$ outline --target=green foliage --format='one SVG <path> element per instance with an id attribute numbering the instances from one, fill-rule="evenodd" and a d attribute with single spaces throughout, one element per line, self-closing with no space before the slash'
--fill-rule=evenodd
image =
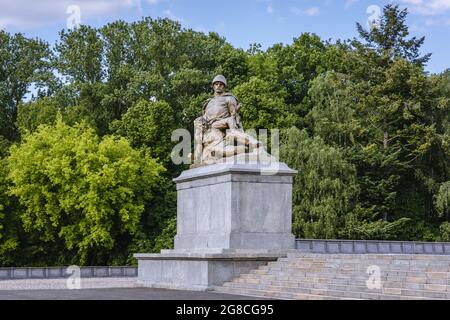
<path id="1" fill-rule="evenodd" d="M 286 104 L 284 102 L 284 97 L 285 95 L 283 91 L 275 91 L 269 82 L 253 77 L 247 82 L 242 84 L 234 89 L 234 94 L 241 100 L 243 108 L 239 111 L 246 129 L 262 129 L 283 128 L 288 127 L 294 123 L 287 110 Z"/>
<path id="2" fill-rule="evenodd" d="M 402 218 L 392 222 L 379 219 L 377 212 L 372 208 L 364 208 L 357 206 L 351 213 L 346 216 L 345 221 L 345 225 L 339 232 L 339 237 L 345 239 L 379 240 L 397 240 L 401 239 L 405 236 L 410 237 L 412 236 L 411 232 L 405 232 L 405 228 L 411 225 L 411 219 L 407 218 Z M 413 241 L 417 239 L 409 238 Z"/>
<path id="3" fill-rule="evenodd" d="M 450 223 L 448 222 L 443 222 L 440 227 L 441 241 L 449 242 L 450 240 Z"/>
<path id="4" fill-rule="evenodd" d="M 162 167 L 154 160 L 131 148 L 127 140 L 108 136 L 100 140 L 92 130 L 79 125 L 72 127 L 65 125 L 60 116 L 54 127 L 50 126 L 40 126 L 36 133 L 25 135 L 22 145 L 12 147 L 8 160 L 9 176 L 13 184 L 10 189 L 10 194 L 16 196 L 24 209 L 20 217 L 27 232 L 37 232 L 42 240 L 48 242 L 63 240 L 68 251 L 78 255 L 80 264 L 95 263 L 101 254 L 113 249 L 119 236 L 135 233 L 146 201 L 151 198 L 150 189 L 157 181 L 158 176 L 162 171 Z"/>
<path id="5" fill-rule="evenodd" d="M 45 97 L 36 101 L 22 104 L 18 106 L 17 126 L 23 135 L 28 132 L 34 132 L 38 127 L 38 126 L 43 124 L 50 125 L 54 123 L 56 119 L 59 109 L 58 105 L 54 101 L 47 97 Z"/>
<path id="6" fill-rule="evenodd" d="M 98 31 L 88 26 L 83 25 L 78 28 L 67 31 L 63 29 L 60 33 L 60 41 L 55 48 L 58 54 L 58 58 L 56 61 L 56 65 L 63 75 L 68 76 L 75 82 L 82 83 L 95 83 L 103 79 L 102 60 L 103 45 L 99 37 Z"/>
<path id="7" fill-rule="evenodd" d="M 129 140 L 133 147 L 138 148 L 144 148 L 148 150 L 153 158 L 157 158 L 167 167 L 170 163 L 170 153 L 172 148 L 171 135 L 174 128 L 174 120 L 173 111 L 169 105 L 163 101 L 153 102 L 141 100 L 124 114 L 121 120 L 114 121 L 111 125 L 111 131 L 118 135 L 125 137 Z"/>
<path id="8" fill-rule="evenodd" d="M 368 31 L 364 30 L 362 26 L 357 22 L 357 29 L 360 35 L 367 43 L 369 48 L 377 50 L 377 52 L 382 58 L 393 59 L 400 58 L 407 59 L 413 63 L 421 65 L 425 64 L 430 59 L 431 53 L 420 58 L 420 48 L 426 39 L 423 37 L 418 39 L 414 37 L 410 39 L 405 39 L 409 34 L 407 23 L 406 25 L 407 9 L 400 10 L 398 5 L 387 4 L 383 9 L 383 14 L 379 22 L 379 26 L 374 26 Z"/>
<path id="9" fill-rule="evenodd" d="M 50 50 L 47 44 L 40 40 L 30 39 L 25 38 L 22 34 L 11 35 L 0 29 L 0 134 L 9 140 L 17 139 L 17 132 L 14 126 L 17 115 L 17 108 L 24 97 L 29 91 L 31 85 L 34 84 L 39 90 L 39 94 L 45 94 L 44 86 L 46 85 L 50 88 L 53 84 L 53 76 L 50 69 L 51 67 L 49 60 L 50 56 Z"/>
<path id="10" fill-rule="evenodd" d="M 358 186 L 356 180 L 356 172 L 354 166 L 346 161 L 341 150 L 326 145 L 320 137 L 310 138 L 305 130 L 301 131 L 296 128 L 290 128 L 286 134 L 286 140 L 283 144 L 280 153 L 281 160 L 285 162 L 291 167 L 299 171 L 295 179 L 293 190 L 293 232 L 297 237 L 316 238 L 324 238 L 328 239 L 336 237 L 339 228 L 343 225 L 345 217 L 352 209 L 353 203 L 358 194 Z"/>
<path id="11" fill-rule="evenodd" d="M 14 227 L 13 222 L 12 212 L 14 209 L 14 199 L 8 196 L 7 192 L 9 184 L 7 180 L 7 173 L 5 160 L 0 158 L 0 265 L 5 265 L 11 263 L 10 253 L 13 252 L 17 249 L 19 243 L 18 242 L 16 231 Z"/>
<path id="12" fill-rule="evenodd" d="M 6 139 L 2 136 L 0 134 L 0 159 L 6 156 L 9 150 L 10 145 L 11 143 Z"/>
<path id="13" fill-rule="evenodd" d="M 176 219 L 175 217 L 168 220 L 167 221 L 161 233 L 155 240 L 155 244 L 153 249 L 152 252 L 159 253 L 161 250 L 166 249 L 173 249 L 174 247 L 174 238 L 176 234 L 177 228 Z"/>
<path id="14" fill-rule="evenodd" d="M 450 181 L 447 181 L 441 185 L 437 194 L 435 198 L 435 203 L 436 209 L 438 213 L 441 217 L 445 215 L 448 219 L 450 212 Z"/>
<path id="15" fill-rule="evenodd" d="M 346 75 L 333 72 L 328 72 L 318 76 L 311 82 L 309 93 L 312 102 L 314 106 L 308 115 L 314 134 L 321 137 L 330 144 L 346 147 L 354 145 L 357 141 L 364 137 L 367 129 L 358 123 L 357 110 L 354 105 L 358 98 L 355 94 L 355 85 L 350 81 Z"/>
<path id="16" fill-rule="evenodd" d="M 86 26 L 62 32 L 53 49 L 42 41 L 0 31 L 0 135 L 0 192 L 0 265 L 45 266 L 77 263 L 102 264 L 135 264 L 132 254 L 136 252 L 154 252 L 171 247 L 176 225 L 176 190 L 172 180 L 186 167 L 173 165 L 170 160 L 172 130 L 179 127 L 193 131 L 193 121 L 201 115 L 203 103 L 212 95 L 211 80 L 218 72 L 227 76 L 229 88 L 242 102 L 241 112 L 245 129 L 291 128 L 282 135 L 281 159 L 299 171 L 294 184 L 293 230 L 298 237 L 325 238 L 449 241 L 450 121 L 450 70 L 430 76 L 423 68 L 430 55 L 419 55 L 425 38 L 410 37 L 406 22 L 407 12 L 394 5 L 386 5 L 378 28 L 365 30 L 358 24 L 359 40 L 328 42 L 311 33 L 302 33 L 289 44 L 277 44 L 265 50 L 255 43 L 246 51 L 234 47 L 217 33 L 206 34 L 181 27 L 180 23 L 165 19 L 144 18 L 134 22 L 117 21 L 98 28 Z M 22 100 L 33 84 L 39 93 L 25 104 Z M 165 170 L 149 157 L 159 160 Z"/>

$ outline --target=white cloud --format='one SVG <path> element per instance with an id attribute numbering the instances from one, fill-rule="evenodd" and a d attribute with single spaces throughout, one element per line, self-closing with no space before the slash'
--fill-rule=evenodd
<path id="1" fill-rule="evenodd" d="M 345 7 L 346 9 L 352 6 L 360 0 L 346 0 Z"/>
<path id="2" fill-rule="evenodd" d="M 154 6 L 161 4 L 165 2 L 169 2 L 171 0 L 143 0 L 146 1 L 149 5 Z M 138 0 L 140 1 L 142 0 Z"/>
<path id="3" fill-rule="evenodd" d="M 46 0 L 33 1 L 25 0 L 17 0 L 13 1 L 7 0 L 0 0 L 0 26 L 8 28 L 12 27 L 24 30 L 32 28 L 60 22 L 64 25 L 69 15 L 65 12 L 70 5 L 75 5 L 80 7 L 82 23 L 84 19 L 121 13 L 125 10 L 141 10 L 141 0 Z"/>
<path id="4" fill-rule="evenodd" d="M 164 16 L 172 20 L 176 21 L 183 22 L 183 19 L 178 17 L 175 15 L 169 10 L 164 10 L 166 11 L 163 11 Z"/>
<path id="5" fill-rule="evenodd" d="M 425 25 L 427 26 L 436 27 L 446 27 L 450 26 L 450 19 L 446 18 L 442 19 L 428 19 L 425 21 Z"/>
<path id="6" fill-rule="evenodd" d="M 320 8 L 318 7 L 312 7 L 308 9 L 304 10 L 294 7 L 292 7 L 291 10 L 292 13 L 296 15 L 301 15 L 316 16 L 320 14 Z"/>
<path id="7" fill-rule="evenodd" d="M 274 11 L 272 6 L 270 3 L 267 8 L 267 12 L 270 14 L 273 14 Z"/>
<path id="8" fill-rule="evenodd" d="M 450 0 L 398 0 L 403 4 L 413 13 L 424 15 L 436 15 L 446 13 L 450 8 Z"/>

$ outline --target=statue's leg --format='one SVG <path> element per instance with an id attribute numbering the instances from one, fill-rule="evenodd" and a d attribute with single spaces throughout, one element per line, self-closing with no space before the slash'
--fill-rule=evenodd
<path id="1" fill-rule="evenodd" d="M 261 145 L 259 141 L 250 135 L 243 132 L 239 130 L 230 130 L 228 140 L 229 144 L 234 144 L 239 147 L 242 146 L 248 148 L 249 152 L 253 152 L 253 150 L 259 148 Z"/>
<path id="2" fill-rule="evenodd" d="M 194 163 L 199 165 L 202 161 L 203 145 L 203 123 L 204 119 L 201 117 L 194 121 Z"/>

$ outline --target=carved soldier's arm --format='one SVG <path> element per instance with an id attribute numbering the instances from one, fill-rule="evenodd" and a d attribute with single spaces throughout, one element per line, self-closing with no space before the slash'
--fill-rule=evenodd
<path id="1" fill-rule="evenodd" d="M 236 98 L 234 97 L 233 97 L 229 99 L 229 101 L 228 105 L 231 117 L 230 118 L 228 121 L 229 123 L 229 128 L 232 129 L 239 129 L 237 119 L 239 119 L 238 110 L 238 102 Z"/>

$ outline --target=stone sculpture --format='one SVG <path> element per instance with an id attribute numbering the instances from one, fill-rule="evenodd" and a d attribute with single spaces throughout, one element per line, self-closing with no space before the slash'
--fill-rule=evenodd
<path id="1" fill-rule="evenodd" d="M 254 161 L 273 160 L 271 156 L 265 152 L 261 143 L 250 135 L 245 133 L 240 117 L 239 112 L 241 105 L 239 101 L 233 94 L 226 92 L 227 82 L 226 78 L 222 75 L 218 75 L 213 79 L 212 84 L 214 92 L 214 96 L 206 101 L 203 106 L 203 115 L 195 120 L 194 124 L 195 130 L 195 140 L 194 167 L 218 163 L 231 162 L 242 160 Z"/>
<path id="2" fill-rule="evenodd" d="M 295 239 L 292 233 L 292 185 L 293 177 L 297 172 L 268 154 L 259 141 L 244 132 L 239 114 L 240 104 L 237 98 L 225 91 L 227 84 L 225 77 L 218 76 L 213 80 L 214 96 L 205 103 L 202 116 L 195 121 L 195 136 L 196 140 L 195 163 L 191 169 L 185 171 L 173 181 L 177 184 L 177 234 L 174 241 L 174 250 L 164 250 L 159 254 L 134 254 L 138 261 L 138 283 L 146 287 L 191 290 L 210 290 L 232 279 L 286 255 L 288 251 L 295 248 Z"/>

